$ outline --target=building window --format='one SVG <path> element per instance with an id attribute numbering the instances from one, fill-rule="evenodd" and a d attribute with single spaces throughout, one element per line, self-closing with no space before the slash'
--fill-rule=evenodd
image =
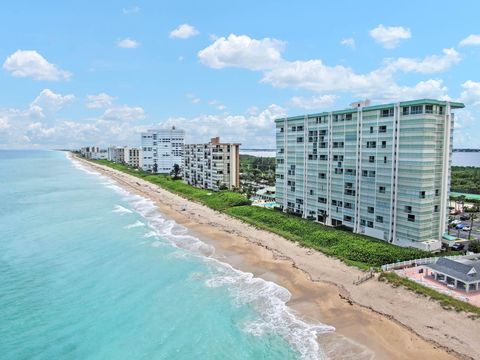
<path id="1" fill-rule="evenodd" d="M 352 204 L 348 202 L 345 202 L 344 204 L 344 208 L 348 209 L 352 209 Z"/>
<path id="2" fill-rule="evenodd" d="M 368 175 L 368 171 L 366 170 L 362 170 L 362 176 L 367 177 Z"/>
<path id="3" fill-rule="evenodd" d="M 376 148 L 376 141 L 367 141 L 366 146 L 368 148 Z"/>
<path id="4" fill-rule="evenodd" d="M 426 197 L 426 193 L 425 191 L 421 191 L 419 192 L 419 196 L 421 199 L 425 199 Z"/>
<path id="5" fill-rule="evenodd" d="M 373 225 L 373 221 L 368 221 L 367 223 L 367 227 L 372 228 L 373 228 L 374 224 Z"/>
<path id="6" fill-rule="evenodd" d="M 412 206 L 405 206 L 405 212 L 409 214 L 412 212 Z"/>
<path id="7" fill-rule="evenodd" d="M 422 114 L 423 112 L 423 106 L 419 105 L 417 106 L 411 106 L 411 114 Z"/>
<path id="8" fill-rule="evenodd" d="M 325 204 L 327 203 L 327 199 L 323 197 L 318 197 L 318 202 L 321 203 Z"/>
<path id="9" fill-rule="evenodd" d="M 321 179 L 325 179 L 326 178 L 326 174 L 324 173 L 319 173 L 319 178 Z"/>
<path id="10" fill-rule="evenodd" d="M 297 126 L 297 131 L 303 131 L 303 126 Z"/>
<path id="11" fill-rule="evenodd" d="M 384 156 L 384 162 L 383 160 L 384 164 L 387 164 L 387 156 Z"/>
<path id="12" fill-rule="evenodd" d="M 440 190 L 439 189 L 435 189 L 435 196 L 439 196 L 440 194 Z"/>
<path id="13" fill-rule="evenodd" d="M 386 148 L 387 141 L 386 143 L 386 141 L 382 141 L 381 146 L 382 148 Z"/>
<path id="14" fill-rule="evenodd" d="M 381 117 L 392 117 L 394 114 L 394 109 L 392 108 L 388 109 L 383 109 L 381 112 Z"/>
<path id="15" fill-rule="evenodd" d="M 415 215 L 411 214 L 408 214 L 408 221 L 413 222 L 415 222 Z"/>
<path id="16" fill-rule="evenodd" d="M 348 120 L 352 120 L 352 114 L 346 114 L 346 115 L 345 119 Z"/>
<path id="17" fill-rule="evenodd" d="M 347 222 L 352 222 L 352 217 L 347 215 L 344 215 L 343 220 Z"/>
<path id="18" fill-rule="evenodd" d="M 402 110 L 402 114 L 405 115 L 409 115 L 409 107 L 407 106 L 405 107 L 403 107 Z"/>
<path id="19" fill-rule="evenodd" d="M 441 116 L 444 112 L 443 111 L 443 106 L 439 106 L 439 113 Z"/>
<path id="20" fill-rule="evenodd" d="M 387 126 L 383 125 L 384 126 L 379 126 L 379 131 L 377 132 L 382 133 L 386 133 L 387 129 Z"/>
<path id="21" fill-rule="evenodd" d="M 386 190 L 385 186 L 379 186 L 379 193 L 385 193 L 386 191 Z"/>
<path id="22" fill-rule="evenodd" d="M 303 141 L 303 137 L 297 137 L 296 142 L 298 143 L 302 143 Z"/>
<path id="23" fill-rule="evenodd" d="M 373 214 L 374 212 L 374 207 L 369 206 L 368 208 L 367 206 L 367 211 L 368 213 Z"/>
<path id="24" fill-rule="evenodd" d="M 439 212 L 439 207 L 440 206 L 436 205 L 434 207 L 434 212 Z"/>
<path id="25" fill-rule="evenodd" d="M 309 192 L 310 195 L 314 195 L 314 191 L 312 188 Z"/>
<path id="26" fill-rule="evenodd" d="M 426 105 L 425 108 L 425 113 L 426 113 L 430 114 L 433 113 L 433 105 Z"/>
<path id="27" fill-rule="evenodd" d="M 360 225 L 365 226 L 366 224 L 366 223 L 365 219 L 361 219 L 360 221 Z"/>
<path id="28" fill-rule="evenodd" d="M 370 126 L 370 133 L 373 133 L 374 131 L 374 127 L 372 126 Z"/>
<path id="29" fill-rule="evenodd" d="M 295 132 L 296 130 L 296 126 L 292 126 L 292 132 Z"/>
<path id="30" fill-rule="evenodd" d="M 375 161 L 375 156 L 369 156 L 369 163 L 374 163 Z"/>
<path id="31" fill-rule="evenodd" d="M 376 222 L 381 223 L 383 223 L 383 217 L 381 216 L 376 216 Z"/>
<path id="32" fill-rule="evenodd" d="M 284 131 L 284 127 L 280 127 L 280 132 L 283 133 Z"/>

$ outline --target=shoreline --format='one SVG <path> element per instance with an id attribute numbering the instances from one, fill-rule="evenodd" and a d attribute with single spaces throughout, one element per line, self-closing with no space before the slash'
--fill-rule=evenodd
<path id="1" fill-rule="evenodd" d="M 116 170 L 75 157 L 75 159 L 116 181 L 123 188 L 151 199 L 162 214 L 187 228 L 201 240 L 215 247 L 214 257 L 240 270 L 252 273 L 256 276 L 274 282 L 290 291 L 292 296 L 287 305 L 309 322 L 318 322 L 336 327 L 336 332 L 319 335 L 319 340 L 330 358 L 344 358 L 349 355 L 367 359 L 402 359 L 421 358 L 452 359 L 456 358 L 471 359 L 480 357 L 480 349 L 474 348 L 480 339 L 480 321 L 471 319 L 465 314 L 444 310 L 436 303 L 402 288 L 395 288 L 374 278 L 358 286 L 352 284 L 363 272 L 311 249 L 303 248 L 294 243 L 279 236 L 259 229 L 194 202 L 189 201 L 143 180 Z M 187 204 L 186 210 L 181 210 Z"/>

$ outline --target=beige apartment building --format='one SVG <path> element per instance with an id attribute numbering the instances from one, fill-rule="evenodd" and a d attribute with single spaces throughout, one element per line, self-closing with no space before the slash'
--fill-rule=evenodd
<path id="1" fill-rule="evenodd" d="M 183 178 L 186 183 L 201 188 L 209 189 L 217 191 L 226 188 L 231 189 L 240 187 L 240 165 L 239 150 L 240 144 L 236 143 L 221 143 L 219 137 L 214 137 L 208 144 L 187 144 L 184 149 Z"/>

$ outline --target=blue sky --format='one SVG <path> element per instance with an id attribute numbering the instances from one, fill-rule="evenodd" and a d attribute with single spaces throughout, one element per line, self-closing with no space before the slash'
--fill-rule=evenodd
<path id="1" fill-rule="evenodd" d="M 0 14 L 0 148 L 32 148 L 77 147 L 85 145 L 139 145 L 139 132 L 151 127 L 176 125 L 187 130 L 187 142 L 205 141 L 216 134 L 229 141 L 237 141 L 250 148 L 274 148 L 273 120 L 277 117 L 344 108 L 354 100 L 369 98 L 374 103 L 391 102 L 425 97 L 463 101 L 467 108 L 456 113 L 457 119 L 454 140 L 455 147 L 480 147 L 478 116 L 480 112 L 480 28 L 477 17 L 480 5 L 472 1 L 457 1 L 454 6 L 439 6 L 439 1 L 403 2 L 368 1 L 360 4 L 356 1 L 244 1 L 240 2 L 212 1 L 49 1 L 35 2 L 19 0 L 3 4 Z"/>

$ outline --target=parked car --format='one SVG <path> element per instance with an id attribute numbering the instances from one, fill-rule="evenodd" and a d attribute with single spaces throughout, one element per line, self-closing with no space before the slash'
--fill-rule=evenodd
<path id="1" fill-rule="evenodd" d="M 461 243 L 456 243 L 452 245 L 451 249 L 455 251 L 460 251 L 464 249 L 465 247 L 465 245 Z"/>
<path id="2" fill-rule="evenodd" d="M 454 220 L 450 223 L 453 225 L 456 225 L 461 224 L 461 221 L 459 220 Z"/>
<path id="3" fill-rule="evenodd" d="M 470 231 L 471 229 L 471 227 L 467 225 L 468 226 L 464 226 L 462 230 L 465 231 Z"/>
<path id="4" fill-rule="evenodd" d="M 455 229 L 459 230 L 464 228 L 466 226 L 462 224 L 457 224 L 459 225 L 456 225 Z"/>
<path id="5" fill-rule="evenodd" d="M 470 219 L 470 216 L 468 215 L 461 215 L 460 218 L 461 221 L 465 221 Z"/>

